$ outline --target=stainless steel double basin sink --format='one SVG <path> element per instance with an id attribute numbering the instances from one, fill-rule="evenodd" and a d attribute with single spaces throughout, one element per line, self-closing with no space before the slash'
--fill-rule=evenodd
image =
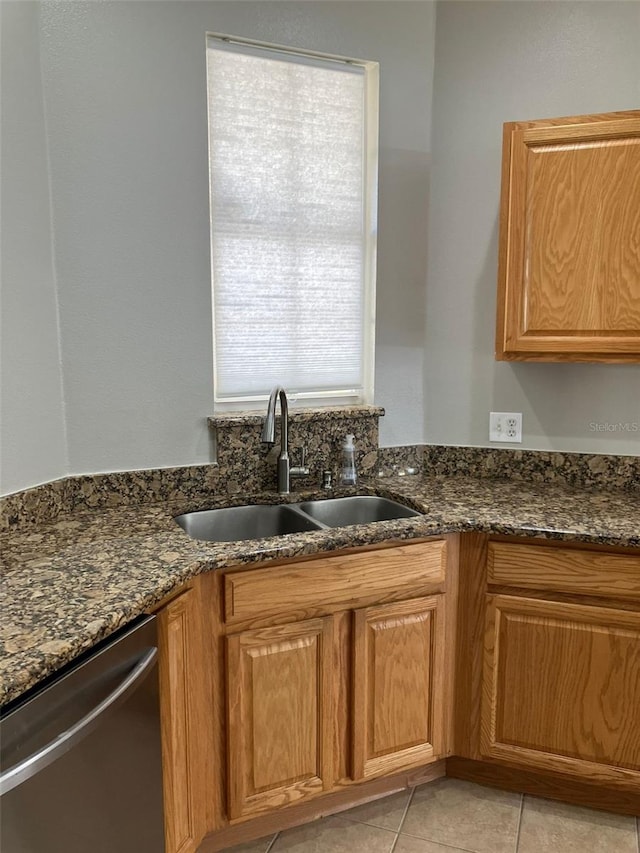
<path id="1" fill-rule="evenodd" d="M 375 496 L 348 496 L 334 499 L 308 501 L 292 504 L 266 505 L 248 505 L 191 512 L 176 517 L 175 520 L 191 538 L 199 540 L 226 542 L 263 538 L 292 533 L 303 532 L 417 516 L 422 513 L 387 498 Z"/>

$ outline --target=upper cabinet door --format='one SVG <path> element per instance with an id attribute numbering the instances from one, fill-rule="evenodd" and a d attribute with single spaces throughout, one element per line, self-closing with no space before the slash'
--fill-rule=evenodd
<path id="1" fill-rule="evenodd" d="M 623 112 L 504 124 L 496 358 L 500 360 L 640 362 L 640 110 Z"/>

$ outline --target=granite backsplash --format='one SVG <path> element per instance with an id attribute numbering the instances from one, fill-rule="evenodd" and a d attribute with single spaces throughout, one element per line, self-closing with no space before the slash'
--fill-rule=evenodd
<path id="1" fill-rule="evenodd" d="M 632 456 L 593 454 L 478 447 L 467 447 L 423 445 L 423 474 L 438 476 L 469 476 L 479 478 L 502 479 L 525 481 L 532 483 L 547 483 L 576 488 L 640 492 L 640 455 Z"/>
<path id="2" fill-rule="evenodd" d="M 209 417 L 209 427 L 215 431 L 216 459 L 214 464 L 108 473 L 65 478 L 0 498 L 0 532 L 27 524 L 55 521 L 61 514 L 88 509 L 105 509 L 134 504 L 146 504 L 186 498 L 197 502 L 214 495 L 232 495 L 276 490 L 276 465 L 280 440 L 279 416 L 276 420 L 276 443 L 272 449 L 265 448 L 260 441 L 263 417 L 255 413 Z M 289 451 L 293 466 L 300 464 L 302 445 L 306 448 L 306 464 L 310 471 L 309 476 L 294 481 L 294 489 L 314 489 L 321 482 L 323 470 L 330 469 L 336 483 L 341 461 L 341 448 L 347 433 L 355 434 L 357 468 L 360 476 L 371 477 L 377 473 L 379 417 L 384 416 L 384 408 L 369 406 L 289 411 Z"/>
<path id="3" fill-rule="evenodd" d="M 378 448 L 378 421 L 385 411 L 375 406 L 316 410 L 295 410 L 289 412 L 289 451 L 294 465 L 300 464 L 300 447 L 306 446 L 306 463 L 310 470 L 309 476 L 295 481 L 292 488 L 297 491 L 318 488 L 324 469 L 331 469 L 336 484 L 340 468 L 342 443 L 346 434 L 355 434 L 358 473 L 363 478 L 420 474 L 437 477 L 466 477 L 513 480 L 597 490 L 640 492 L 640 456 L 624 456 L 433 445 L 418 445 Z M 90 509 L 104 509 L 185 499 L 196 502 L 219 496 L 276 491 L 276 460 L 279 450 L 279 427 L 276 433 L 276 444 L 270 451 L 260 444 L 262 416 L 251 413 L 209 418 L 209 425 L 216 433 L 217 462 L 213 464 L 109 473 L 65 478 L 0 498 L 0 531 L 16 529 L 26 525 L 54 521 L 63 514 Z"/>
<path id="4" fill-rule="evenodd" d="M 307 409 L 289 410 L 288 427 L 288 449 L 292 465 L 300 465 L 302 448 L 306 451 L 305 463 L 310 472 L 308 477 L 296 479 L 293 487 L 299 490 L 316 487 L 322 480 L 323 470 L 330 470 L 336 483 L 341 463 L 341 450 L 346 434 L 355 435 L 356 463 L 360 476 L 367 477 L 375 474 L 377 465 L 379 418 L 384 415 L 384 409 L 370 406 L 330 408 L 320 411 Z M 209 427 L 215 431 L 217 464 L 220 471 L 226 472 L 224 491 L 233 494 L 242 491 L 271 491 L 276 489 L 276 462 L 280 449 L 280 416 L 276 418 L 276 441 L 271 449 L 265 448 L 260 440 L 264 417 L 255 413 L 241 414 L 208 418 Z"/>

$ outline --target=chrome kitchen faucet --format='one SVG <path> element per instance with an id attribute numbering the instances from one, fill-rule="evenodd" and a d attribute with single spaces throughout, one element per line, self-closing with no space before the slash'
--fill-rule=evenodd
<path id="1" fill-rule="evenodd" d="M 309 470 L 305 465 L 305 447 L 302 448 L 302 457 L 300 466 L 291 467 L 288 449 L 288 402 L 285 389 L 277 385 L 271 392 L 269 400 L 261 437 L 261 442 L 271 448 L 275 443 L 275 412 L 277 399 L 280 398 L 281 424 L 281 448 L 277 461 L 278 492 L 287 495 L 290 491 L 290 483 L 291 477 L 301 477 L 309 475 Z"/>

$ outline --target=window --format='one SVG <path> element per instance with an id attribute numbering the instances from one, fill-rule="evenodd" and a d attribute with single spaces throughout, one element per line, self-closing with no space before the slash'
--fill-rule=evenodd
<path id="1" fill-rule="evenodd" d="M 330 57 L 211 34 L 207 40 L 214 357 L 214 397 L 217 408 L 250 407 L 265 399 L 277 383 L 308 404 L 372 402 L 374 353 L 378 70 L 377 63 Z"/>

